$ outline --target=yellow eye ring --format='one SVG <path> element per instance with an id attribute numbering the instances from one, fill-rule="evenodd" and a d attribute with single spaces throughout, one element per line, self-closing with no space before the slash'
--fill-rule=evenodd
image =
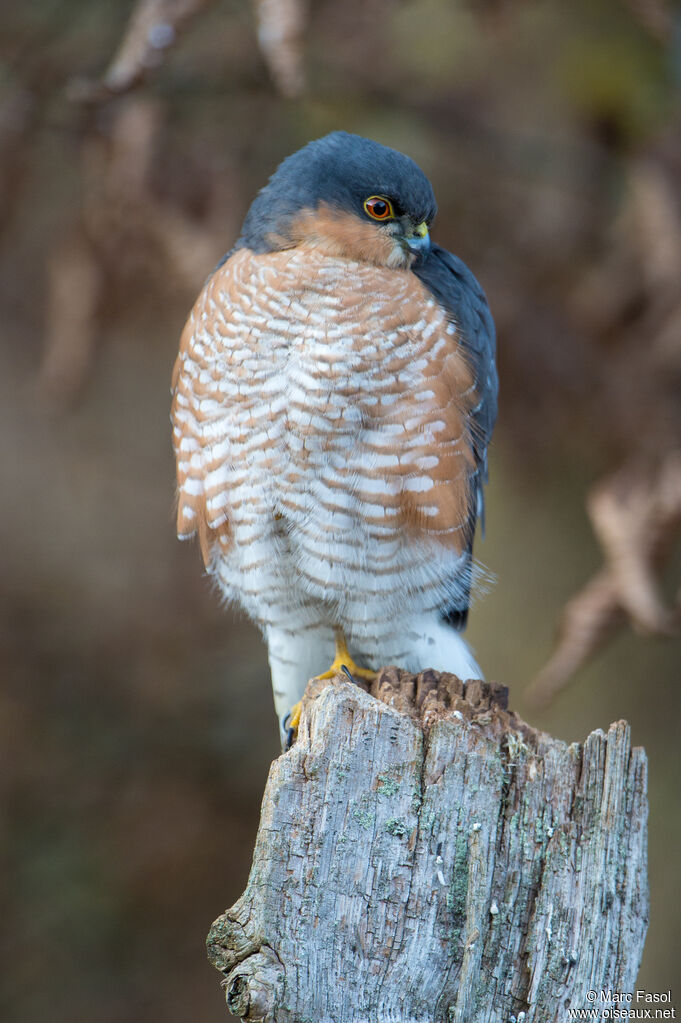
<path id="1" fill-rule="evenodd" d="M 389 220 L 394 218 L 394 210 L 391 202 L 383 196 L 371 196 L 365 200 L 363 205 L 366 212 L 373 219 L 381 221 Z"/>

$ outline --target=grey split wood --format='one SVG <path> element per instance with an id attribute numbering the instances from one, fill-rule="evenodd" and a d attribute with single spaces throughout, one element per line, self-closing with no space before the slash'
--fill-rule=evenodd
<path id="1" fill-rule="evenodd" d="M 588 991 L 633 991 L 648 922 L 646 757 L 643 749 L 630 747 L 629 727 L 623 720 L 571 746 L 531 728 L 506 709 L 506 687 L 429 671 L 414 675 L 390 667 L 382 670 L 368 692 L 340 677 L 308 685 L 297 742 L 271 766 L 248 885 L 238 902 L 214 922 L 208 940 L 209 958 L 223 975 L 229 1011 L 245 1020 L 281 1023 L 568 1023 L 570 1010 L 593 1009 Z"/>

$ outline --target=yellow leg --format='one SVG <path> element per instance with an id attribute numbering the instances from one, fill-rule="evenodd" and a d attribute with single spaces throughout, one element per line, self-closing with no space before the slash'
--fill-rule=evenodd
<path id="1" fill-rule="evenodd" d="M 346 640 L 342 629 L 338 626 L 335 630 L 335 656 L 330 668 L 316 677 L 320 679 L 324 679 L 333 677 L 345 668 L 349 671 L 351 675 L 362 678 L 368 681 L 372 681 L 376 676 L 376 672 L 356 665 L 348 651 Z"/>
<path id="2" fill-rule="evenodd" d="M 329 669 L 316 677 L 320 679 L 332 678 L 344 670 L 353 676 L 372 681 L 376 676 L 376 672 L 356 665 L 349 653 L 342 628 L 335 628 L 335 656 L 332 664 Z M 282 743 L 284 751 L 289 750 L 297 736 L 302 707 L 302 700 L 292 707 L 283 722 L 283 733 Z"/>

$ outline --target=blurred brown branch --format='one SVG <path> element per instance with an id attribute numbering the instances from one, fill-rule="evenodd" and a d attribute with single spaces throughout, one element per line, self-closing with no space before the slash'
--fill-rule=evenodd
<path id="1" fill-rule="evenodd" d="M 681 524 L 681 334 L 681 143 L 673 132 L 648 153 L 631 161 L 628 178 L 628 196 L 609 252 L 583 281 L 574 296 L 573 310 L 582 327 L 598 338 L 604 374 L 595 424 L 626 457 L 621 469 L 593 488 L 587 500 L 587 508 L 606 566 L 566 605 L 555 650 L 530 687 L 529 694 L 537 703 L 546 703 L 567 684 L 575 672 L 621 627 L 628 622 L 639 632 L 651 635 L 673 635 L 681 624 L 680 609 L 667 609 L 659 593 L 658 581 Z"/>
<path id="2" fill-rule="evenodd" d="M 214 172 L 205 181 L 205 207 L 199 219 L 188 214 L 178 204 L 159 195 L 151 177 L 163 123 L 162 109 L 158 103 L 137 97 L 129 99 L 115 111 L 108 131 L 89 132 L 81 146 L 82 205 L 71 230 L 48 256 L 48 301 L 45 345 L 38 380 L 38 392 L 43 400 L 59 408 L 76 398 L 91 370 L 95 352 L 95 337 L 101 304 L 115 286 L 124 281 L 126 292 L 146 287 L 159 295 L 182 287 L 191 295 L 226 248 L 235 228 L 229 203 L 229 175 L 223 170 L 219 178 Z"/>
<path id="3" fill-rule="evenodd" d="M 257 22 L 257 34 L 259 46 L 270 71 L 273 81 L 282 95 L 291 98 L 299 96 L 304 90 L 304 74 L 302 60 L 302 45 L 308 17 L 308 7 L 307 0 L 253 0 Z"/>
<path id="4" fill-rule="evenodd" d="M 587 505 L 592 524 L 605 555 L 605 565 L 566 606 L 561 620 L 557 645 L 550 659 L 527 690 L 528 698 L 537 705 L 546 705 L 567 685 L 570 679 L 618 629 L 628 622 L 638 631 L 648 635 L 670 636 L 678 632 L 681 625 L 681 591 L 676 609 L 666 608 L 659 592 L 658 577 L 667 555 L 681 527 L 681 449 L 670 454 L 655 471 L 648 463 L 628 466 L 591 490 Z"/>
<path id="5" fill-rule="evenodd" d="M 100 79 L 95 81 L 76 77 L 71 80 L 68 92 L 73 101 L 85 103 L 100 103 L 129 91 L 139 84 L 150 72 L 161 66 L 167 53 L 176 43 L 181 32 L 210 6 L 215 0 L 138 0 L 129 19 L 121 42 L 108 68 Z M 258 43 L 275 85 L 283 96 L 297 97 L 303 91 L 302 42 L 307 23 L 308 11 L 306 0 L 252 0 L 257 24 Z"/>
<path id="6" fill-rule="evenodd" d="M 124 35 L 108 68 L 100 80 L 96 81 L 79 78 L 72 79 L 69 89 L 70 99 L 82 102 L 101 102 L 111 97 L 129 91 L 141 81 L 149 72 L 162 64 L 165 54 L 176 42 L 179 34 L 195 17 L 211 4 L 214 0 L 138 0 L 129 19 Z"/>

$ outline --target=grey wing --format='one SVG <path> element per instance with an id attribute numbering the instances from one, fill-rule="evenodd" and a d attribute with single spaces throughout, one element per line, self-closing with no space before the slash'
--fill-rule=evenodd
<path id="1" fill-rule="evenodd" d="M 471 506 L 469 512 L 469 561 L 472 557 L 472 543 L 478 519 L 484 532 L 484 486 L 488 478 L 487 451 L 497 414 L 498 380 L 496 365 L 496 337 L 494 324 L 484 291 L 472 273 L 459 258 L 437 245 L 433 245 L 428 256 L 421 265 L 414 268 L 416 275 L 448 312 L 458 328 L 460 338 L 475 373 L 478 389 L 478 401 L 471 414 L 474 426 L 472 440 L 475 459 L 475 469 L 471 483 Z M 460 629 L 465 625 L 468 603 L 468 593 L 464 605 L 443 609 L 443 618 Z"/>

